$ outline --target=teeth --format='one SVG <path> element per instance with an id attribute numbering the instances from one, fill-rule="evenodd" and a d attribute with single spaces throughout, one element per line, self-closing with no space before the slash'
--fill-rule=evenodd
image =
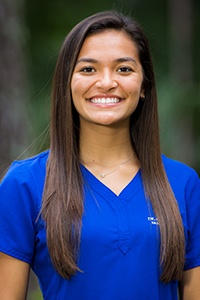
<path id="1" fill-rule="evenodd" d="M 102 104 L 100 103 L 104 104 L 117 103 L 121 100 L 118 98 L 93 98 L 89 100 L 93 103 L 95 103 Z"/>

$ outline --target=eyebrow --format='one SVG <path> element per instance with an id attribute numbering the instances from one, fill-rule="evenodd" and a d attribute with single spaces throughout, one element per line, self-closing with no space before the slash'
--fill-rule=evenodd
<path id="1" fill-rule="evenodd" d="M 119 58 L 117 58 L 117 59 L 113 61 L 119 63 L 128 62 L 132 62 L 137 65 L 137 64 L 136 60 L 131 57 L 123 57 Z M 77 64 L 81 62 L 95 63 L 99 63 L 98 62 L 96 59 L 88 58 L 81 58 L 77 61 L 76 65 Z"/>
<path id="2" fill-rule="evenodd" d="M 94 59 L 90 58 L 82 58 L 78 60 L 76 64 L 80 63 L 81 62 L 86 62 L 93 63 L 97 63 L 98 61 Z"/>
<path id="3" fill-rule="evenodd" d="M 123 58 L 119 58 L 114 61 L 119 62 L 130 62 L 128 61 L 133 62 L 136 64 L 137 64 L 136 60 L 131 57 L 121 57 Z"/>

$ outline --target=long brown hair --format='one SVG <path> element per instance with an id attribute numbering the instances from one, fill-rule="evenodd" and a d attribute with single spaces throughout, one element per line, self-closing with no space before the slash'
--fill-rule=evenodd
<path id="1" fill-rule="evenodd" d="M 54 76 L 52 98 L 51 133 L 51 140 L 50 153 L 47 166 L 46 180 L 44 190 L 42 208 L 42 215 L 46 225 L 47 242 L 52 262 L 59 274 L 65 278 L 69 278 L 79 270 L 76 261 L 79 249 L 81 232 L 81 223 L 83 211 L 83 182 L 80 168 L 79 157 L 79 116 L 73 105 L 70 88 L 73 71 L 81 48 L 87 36 L 101 32 L 108 29 L 113 29 L 125 32 L 132 40 L 138 49 L 139 57 L 143 70 L 143 85 L 145 92 L 145 101 L 140 101 L 138 107 L 131 117 L 130 128 L 130 136 L 134 150 L 140 160 L 142 177 L 147 200 L 151 203 L 159 223 L 161 240 L 160 253 L 160 262 L 162 270 L 161 279 L 164 283 L 173 280 L 180 280 L 182 277 L 184 261 L 184 232 L 181 218 L 177 203 L 165 173 L 162 162 L 159 138 L 159 132 L 155 78 L 150 51 L 147 39 L 139 24 L 132 18 L 115 11 L 106 11 L 92 15 L 76 25 L 67 36 L 64 42 L 59 55 Z"/>

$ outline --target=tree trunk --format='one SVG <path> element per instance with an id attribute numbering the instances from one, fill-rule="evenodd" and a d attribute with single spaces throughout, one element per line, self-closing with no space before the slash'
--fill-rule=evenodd
<path id="1" fill-rule="evenodd" d="M 193 54 L 194 32 L 194 4 L 192 0 L 168 0 L 169 8 L 169 40 L 170 62 L 170 85 L 173 99 L 168 99 L 172 102 L 174 113 L 175 111 L 174 118 L 175 130 L 171 133 L 173 142 L 173 146 L 172 153 L 174 157 L 192 166 L 196 166 L 197 159 L 195 154 L 196 144 L 194 121 L 194 115 L 196 108 L 195 106 L 196 100 L 194 96 L 194 75 Z"/>
<path id="2" fill-rule="evenodd" d="M 173 80 L 177 81 L 178 83 L 182 83 L 187 84 L 193 82 L 193 73 L 194 75 L 193 68 L 192 58 L 193 36 L 193 5 L 192 0 L 169 0 L 169 17 L 170 43 L 169 47 L 170 51 L 170 72 Z"/>
<path id="3" fill-rule="evenodd" d="M 20 153 L 22 151 L 24 142 L 27 136 L 27 121 L 26 104 L 26 81 L 25 58 L 25 35 L 23 19 L 23 4 L 21 0 L 1 0 L 0 3 L 0 77 L 0 176 L 13 159 L 17 157 Z"/>
<path id="4" fill-rule="evenodd" d="M 25 146 L 28 142 L 28 127 L 27 109 L 28 105 L 27 96 L 27 81 L 25 48 L 26 44 L 26 39 L 24 21 L 24 4 L 22 0 L 1 0 L 0 3 L 0 178 L 10 163 L 20 155 Z M 31 291 L 37 289 L 37 282 L 32 272 L 29 287 L 28 299 L 31 299 Z"/>

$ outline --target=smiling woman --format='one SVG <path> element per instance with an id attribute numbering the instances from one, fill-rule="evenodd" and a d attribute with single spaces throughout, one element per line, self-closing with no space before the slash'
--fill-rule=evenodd
<path id="1" fill-rule="evenodd" d="M 155 77 L 148 42 L 144 33 L 139 24 L 133 19 L 115 11 L 107 11 L 90 16 L 76 25 L 67 36 L 59 54 L 53 82 L 51 125 L 51 142 L 50 149 L 26 160 L 14 162 L 8 171 L 0 186 L 0 209 L 2 213 L 0 220 L 0 287 L 2 299 L 25 300 L 29 269 L 32 268 L 39 280 L 44 299 L 121 300 L 178 300 L 178 290 L 182 300 L 199 300 L 200 296 L 199 278 L 200 274 L 200 187 L 199 178 L 194 170 L 161 154 L 160 148 Z"/>
<path id="2" fill-rule="evenodd" d="M 96 124 L 106 125 L 117 124 L 122 121 L 127 123 L 126 126 L 130 121 L 130 117 L 133 113 L 138 105 L 139 99 L 144 96 L 144 90 L 142 89 L 143 77 L 142 67 L 139 60 L 137 48 L 127 34 L 123 32 L 115 30 L 107 30 L 104 32 L 87 37 L 79 54 L 77 62 L 72 77 L 71 85 L 72 95 L 74 105 L 80 116 L 81 130 L 83 130 L 84 122 L 88 122 Z"/>

